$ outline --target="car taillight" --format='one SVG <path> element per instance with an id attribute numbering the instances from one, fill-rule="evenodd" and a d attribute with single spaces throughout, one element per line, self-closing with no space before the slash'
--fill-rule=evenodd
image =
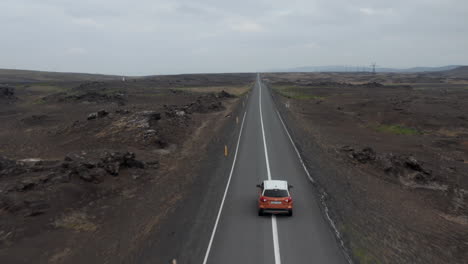
<path id="1" fill-rule="evenodd" d="M 285 202 L 288 203 L 292 202 L 292 198 L 290 197 L 289 197 L 285 199 Z"/>
<path id="2" fill-rule="evenodd" d="M 261 198 L 260 196 L 260 201 L 263 202 L 267 202 L 267 199 L 266 198 L 262 196 Z"/>

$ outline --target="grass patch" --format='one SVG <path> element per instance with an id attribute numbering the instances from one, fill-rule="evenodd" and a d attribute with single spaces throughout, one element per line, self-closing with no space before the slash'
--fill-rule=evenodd
<path id="1" fill-rule="evenodd" d="M 468 130 L 464 129 L 457 129 L 459 130 L 451 129 L 442 128 L 437 131 L 438 134 L 448 137 L 457 137 L 462 135 L 468 132 Z"/>
<path id="2" fill-rule="evenodd" d="M 289 96 L 290 98 L 306 100 L 307 99 L 323 100 L 326 98 L 322 96 L 311 95 L 299 94 L 293 94 Z"/>
<path id="3" fill-rule="evenodd" d="M 35 99 L 31 102 L 33 105 L 41 105 L 46 103 L 46 101 L 42 98 L 44 97 L 40 97 Z"/>
<path id="4" fill-rule="evenodd" d="M 366 249 L 360 248 L 352 247 L 352 252 L 354 256 L 358 259 L 359 259 L 359 263 L 366 264 L 380 264 L 381 262 L 376 259 L 365 250 Z"/>
<path id="5" fill-rule="evenodd" d="M 375 129 L 380 132 L 384 132 L 389 133 L 401 135 L 417 135 L 422 134 L 421 132 L 415 129 L 398 125 L 380 125 L 375 128 Z"/>
<path id="6" fill-rule="evenodd" d="M 308 89 L 308 88 L 293 86 L 277 86 L 272 88 L 274 90 L 281 95 L 288 98 L 303 100 L 307 100 L 311 99 L 318 100 L 324 100 L 325 98 L 326 97 L 309 94 L 307 93 Z"/>
<path id="7" fill-rule="evenodd" d="M 57 219 L 54 223 L 55 227 L 59 227 L 69 229 L 76 231 L 94 231 L 98 228 L 97 227 L 94 223 L 91 222 L 85 213 L 79 212 L 73 212 L 69 214 L 61 217 L 63 218 Z"/>
<path id="8" fill-rule="evenodd" d="M 381 262 L 363 245 L 360 243 L 365 242 L 367 245 L 370 242 L 360 233 L 354 229 L 350 226 L 345 224 L 341 224 L 339 228 L 343 235 L 349 238 L 349 247 L 354 258 L 359 260 L 359 263 L 372 264 L 380 264 Z"/>
<path id="9" fill-rule="evenodd" d="M 201 87 L 179 87 L 173 88 L 171 89 L 185 91 L 185 92 L 202 93 L 218 93 L 224 90 L 226 92 L 235 96 L 240 97 L 244 95 L 250 91 L 252 86 L 248 85 L 244 86 L 223 86 Z"/>
<path id="10" fill-rule="evenodd" d="M 53 85 L 45 84 L 35 84 L 24 88 L 28 91 L 35 92 L 52 93 L 61 92 L 68 90 L 67 88 L 57 86 Z"/>

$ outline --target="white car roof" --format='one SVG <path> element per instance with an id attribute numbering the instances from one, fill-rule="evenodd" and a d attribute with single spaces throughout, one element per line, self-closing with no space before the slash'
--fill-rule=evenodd
<path id="1" fill-rule="evenodd" d="M 281 189 L 288 190 L 288 185 L 287 181 L 277 180 L 266 180 L 262 183 L 264 184 L 263 188 L 266 189 Z"/>

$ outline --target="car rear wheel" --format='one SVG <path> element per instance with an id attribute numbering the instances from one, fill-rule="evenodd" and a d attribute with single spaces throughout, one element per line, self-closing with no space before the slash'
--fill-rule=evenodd
<path id="1" fill-rule="evenodd" d="M 263 210 L 264 209 L 259 209 L 258 211 L 258 215 L 261 216 L 263 216 L 264 215 Z"/>
<path id="2" fill-rule="evenodd" d="M 292 209 L 288 211 L 288 216 L 293 216 L 293 210 Z"/>

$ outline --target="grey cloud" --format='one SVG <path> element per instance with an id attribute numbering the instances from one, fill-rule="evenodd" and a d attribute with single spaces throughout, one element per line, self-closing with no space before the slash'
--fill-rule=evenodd
<path id="1" fill-rule="evenodd" d="M 366 65 L 375 60 L 382 66 L 403 67 L 422 65 L 467 64 L 468 56 L 466 49 L 468 42 L 468 2 L 460 0 L 415 0 L 411 1 L 341 0 L 303 0 L 295 1 L 261 0 L 254 1 L 186 0 L 165 1 L 161 0 L 80 0 L 3 0 L 0 4 L 0 30 L 2 37 L 0 44 L 0 67 L 66 71 L 94 72 L 131 75 L 194 72 L 260 71 L 265 69 L 313 65 L 345 64 L 350 65 Z"/>

